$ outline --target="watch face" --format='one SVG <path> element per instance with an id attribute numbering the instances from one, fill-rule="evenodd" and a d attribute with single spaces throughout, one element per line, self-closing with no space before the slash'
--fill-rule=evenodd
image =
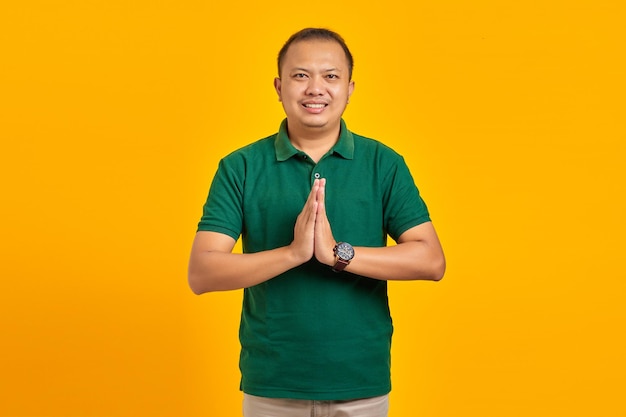
<path id="1" fill-rule="evenodd" d="M 352 259 L 354 256 L 354 251 L 353 247 L 349 244 L 345 242 L 339 242 L 341 243 L 337 244 L 336 250 L 336 254 L 340 259 L 348 261 Z"/>

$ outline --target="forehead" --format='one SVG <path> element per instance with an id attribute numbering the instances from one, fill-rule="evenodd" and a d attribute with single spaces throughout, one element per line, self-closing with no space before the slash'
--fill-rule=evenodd
<path id="1" fill-rule="evenodd" d="M 348 61 L 345 53 L 340 44 L 332 40 L 306 40 L 295 42 L 289 46 L 284 57 L 282 66 L 286 69 L 296 67 L 305 68 L 309 66 L 330 66 L 337 69 L 346 69 L 348 66 Z"/>

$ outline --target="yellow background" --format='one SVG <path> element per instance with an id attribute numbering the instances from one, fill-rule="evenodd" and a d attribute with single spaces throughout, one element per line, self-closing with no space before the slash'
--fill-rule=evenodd
<path id="1" fill-rule="evenodd" d="M 240 416 L 237 332 L 241 291 L 193 296 L 186 283 L 186 261 L 204 199 L 220 156 L 275 131 L 284 114 L 272 88 L 277 50 L 291 33 L 305 26 L 326 26 L 343 34 L 354 53 L 356 90 L 344 118 L 353 131 L 379 139 L 403 153 L 429 206 L 448 258 L 448 273 L 442 282 L 391 283 L 390 292 L 394 321 L 392 417 L 487 416 L 625 416 L 625 248 L 624 193 L 625 122 L 624 7 L 622 1 L 466 1 L 307 2 L 127 1 L 29 1 L 3 1 L 0 6 L 0 338 L 0 416 Z"/>

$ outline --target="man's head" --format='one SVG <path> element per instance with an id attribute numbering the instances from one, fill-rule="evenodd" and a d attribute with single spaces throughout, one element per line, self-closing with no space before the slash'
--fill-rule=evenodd
<path id="1" fill-rule="evenodd" d="M 279 77 L 281 77 L 282 71 L 282 66 L 289 47 L 294 43 L 301 41 L 314 40 L 329 41 L 338 43 L 344 51 L 348 65 L 349 73 L 349 79 L 351 79 L 354 65 L 352 54 L 344 40 L 339 34 L 330 30 L 322 28 L 305 28 L 295 33 L 288 39 L 279 52 L 278 57 L 278 71 Z"/>
<path id="2" fill-rule="evenodd" d="M 314 131 L 316 135 L 332 134 L 339 131 L 340 121 L 354 88 L 354 83 L 351 79 L 352 71 L 352 57 L 341 37 L 333 32 L 323 29 L 305 29 L 291 36 L 279 54 L 279 77 L 274 78 L 274 86 L 287 116 L 290 134 L 305 133 L 309 135 Z"/>

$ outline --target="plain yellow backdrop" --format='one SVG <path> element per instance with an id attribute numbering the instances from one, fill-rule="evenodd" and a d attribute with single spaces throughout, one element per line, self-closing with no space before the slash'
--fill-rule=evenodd
<path id="1" fill-rule="evenodd" d="M 241 291 L 193 296 L 186 283 L 187 257 L 204 200 L 219 158 L 241 146 L 276 131 L 284 113 L 272 88 L 277 50 L 291 33 L 305 26 L 324 26 L 342 33 L 354 53 L 356 89 L 344 118 L 353 131 L 382 140 L 404 155 L 429 206 L 449 261 L 444 281 L 389 284 L 394 323 L 392 417 L 523 416 L 625 416 L 626 367 L 624 246 L 626 202 L 624 191 L 626 65 L 624 55 L 626 13 L 622 1 L 390 1 L 368 4 L 356 0 L 336 3 L 176 1 L 29 1 L 3 1 L 0 7 L 0 416 L 111 416 L 233 417 L 240 415 L 237 332 Z"/>

